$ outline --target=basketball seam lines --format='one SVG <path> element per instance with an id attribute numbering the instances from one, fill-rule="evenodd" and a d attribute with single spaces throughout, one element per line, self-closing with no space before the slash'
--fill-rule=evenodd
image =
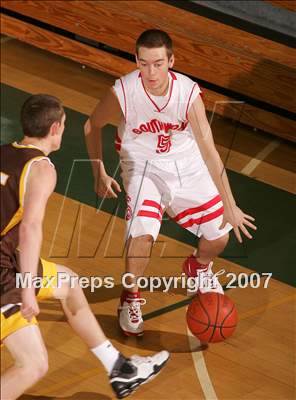
<path id="1" fill-rule="evenodd" d="M 189 314 L 189 317 L 194 320 L 194 321 L 199 323 L 203 325 L 205 325 L 209 327 L 213 327 L 215 326 L 221 328 L 232 328 L 238 326 L 236 325 L 229 325 L 225 326 L 221 325 L 208 324 L 195 318 L 193 318 L 195 317 L 191 315 L 193 314 Z M 225 320 L 224 318 L 223 322 Z M 228 317 L 230 314 L 227 316 Z"/>
<path id="2" fill-rule="evenodd" d="M 216 330 L 216 326 L 218 318 L 219 311 L 220 305 L 220 297 L 216 295 L 218 302 L 217 300 L 217 304 L 216 317 L 215 322 L 212 333 L 209 339 L 209 341 L 210 343 L 214 335 Z"/>
<path id="3" fill-rule="evenodd" d="M 225 321 L 232 313 L 235 308 L 234 303 L 233 306 L 231 310 L 225 317 L 221 323 L 220 328 L 219 326 L 220 331 L 220 335 L 225 339 L 226 339 L 224 335 L 223 334 L 222 330 L 224 327 L 223 325 Z M 237 325 L 233 326 L 236 327 L 236 326 Z"/>

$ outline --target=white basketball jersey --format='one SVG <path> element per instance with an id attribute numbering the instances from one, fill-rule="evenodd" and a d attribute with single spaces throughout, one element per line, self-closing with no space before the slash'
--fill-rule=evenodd
<path id="1" fill-rule="evenodd" d="M 201 91 L 198 85 L 189 78 L 179 73 L 169 72 L 169 78 L 170 82 L 167 96 L 153 96 L 147 92 L 143 84 L 140 72 L 137 70 L 129 74 L 124 76 L 116 81 L 113 87 L 120 104 L 124 118 L 118 129 L 118 133 L 115 144 L 116 148 L 119 153 L 122 160 L 148 160 L 157 159 L 174 160 L 188 157 L 196 154 L 196 158 L 201 158 L 200 152 L 192 132 L 191 126 L 188 121 L 188 112 L 192 104 Z"/>

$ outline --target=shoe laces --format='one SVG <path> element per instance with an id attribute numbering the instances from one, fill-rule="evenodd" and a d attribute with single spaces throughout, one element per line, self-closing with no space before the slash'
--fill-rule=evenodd
<path id="1" fill-rule="evenodd" d="M 127 309 L 128 311 L 129 319 L 133 322 L 138 322 L 142 317 L 141 309 L 141 305 L 145 305 L 146 303 L 146 299 L 142 298 L 135 298 L 137 299 L 128 300 L 124 301 L 128 304 L 123 306 L 122 305 L 121 309 Z"/>
<path id="2" fill-rule="evenodd" d="M 142 364 L 145 363 L 150 363 L 152 362 L 152 358 L 148 356 L 144 357 L 138 355 L 134 355 L 130 357 L 130 359 L 133 363 L 133 364 L 137 365 L 137 366 Z"/>
<path id="3" fill-rule="evenodd" d="M 219 279 L 218 281 L 218 276 L 225 273 L 225 270 L 223 269 L 220 270 L 215 273 L 213 273 L 212 268 L 213 263 L 210 263 L 208 267 L 205 269 L 199 270 L 197 274 L 199 278 L 199 285 L 205 288 L 210 289 L 214 289 L 220 286 Z"/>

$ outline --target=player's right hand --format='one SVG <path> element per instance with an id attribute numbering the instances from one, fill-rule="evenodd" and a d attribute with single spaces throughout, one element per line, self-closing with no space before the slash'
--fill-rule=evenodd
<path id="1" fill-rule="evenodd" d="M 40 311 L 39 308 L 35 293 L 35 289 L 31 288 L 25 288 L 23 289 L 22 290 L 22 301 L 21 310 L 20 310 L 23 317 L 29 322 L 31 321 L 33 317 L 38 315 Z"/>
<path id="2" fill-rule="evenodd" d="M 117 192 L 121 192 L 121 190 L 120 186 L 116 180 L 106 174 L 106 175 L 101 176 L 97 179 L 97 183 L 95 187 L 95 190 L 98 196 L 105 198 L 116 198 L 118 197 L 116 193 L 117 190 Z"/>
<path id="3" fill-rule="evenodd" d="M 249 240 L 253 238 L 249 232 L 247 228 L 248 227 L 256 231 L 257 227 L 252 223 L 256 220 L 251 215 L 246 214 L 236 205 L 229 207 L 225 204 L 224 209 L 223 220 L 221 225 L 218 229 L 223 229 L 228 222 L 232 225 L 235 235 L 240 244 L 242 241 L 241 231 Z"/>

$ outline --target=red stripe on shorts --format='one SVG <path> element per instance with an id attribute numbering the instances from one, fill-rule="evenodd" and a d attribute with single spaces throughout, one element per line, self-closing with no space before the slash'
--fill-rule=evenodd
<path id="1" fill-rule="evenodd" d="M 191 215 L 199 212 L 204 211 L 215 205 L 221 201 L 221 197 L 222 196 L 218 195 L 212 199 L 206 203 L 205 203 L 200 206 L 192 208 L 187 209 L 176 215 L 176 217 L 174 217 L 174 221 L 176 221 L 176 222 L 188 215 Z"/>
<path id="2" fill-rule="evenodd" d="M 137 216 L 141 216 L 145 217 L 154 218 L 160 221 L 161 221 L 162 218 L 161 217 L 159 214 L 159 213 L 143 210 L 140 210 L 137 215 Z"/>
<path id="3" fill-rule="evenodd" d="M 143 204 L 141 205 L 155 207 L 157 209 L 162 213 L 163 213 L 163 209 L 160 204 L 152 200 L 144 200 Z"/>
<path id="4" fill-rule="evenodd" d="M 223 214 L 224 210 L 224 208 L 223 206 L 213 212 L 196 219 L 192 218 L 182 224 L 180 224 L 181 227 L 186 228 L 193 226 L 195 224 L 199 225 L 210 221 L 218 217 Z"/>
<path id="5" fill-rule="evenodd" d="M 117 131 L 115 139 L 115 142 L 121 143 L 122 141 L 120 137 L 119 138 L 119 134 L 118 131 Z"/>

